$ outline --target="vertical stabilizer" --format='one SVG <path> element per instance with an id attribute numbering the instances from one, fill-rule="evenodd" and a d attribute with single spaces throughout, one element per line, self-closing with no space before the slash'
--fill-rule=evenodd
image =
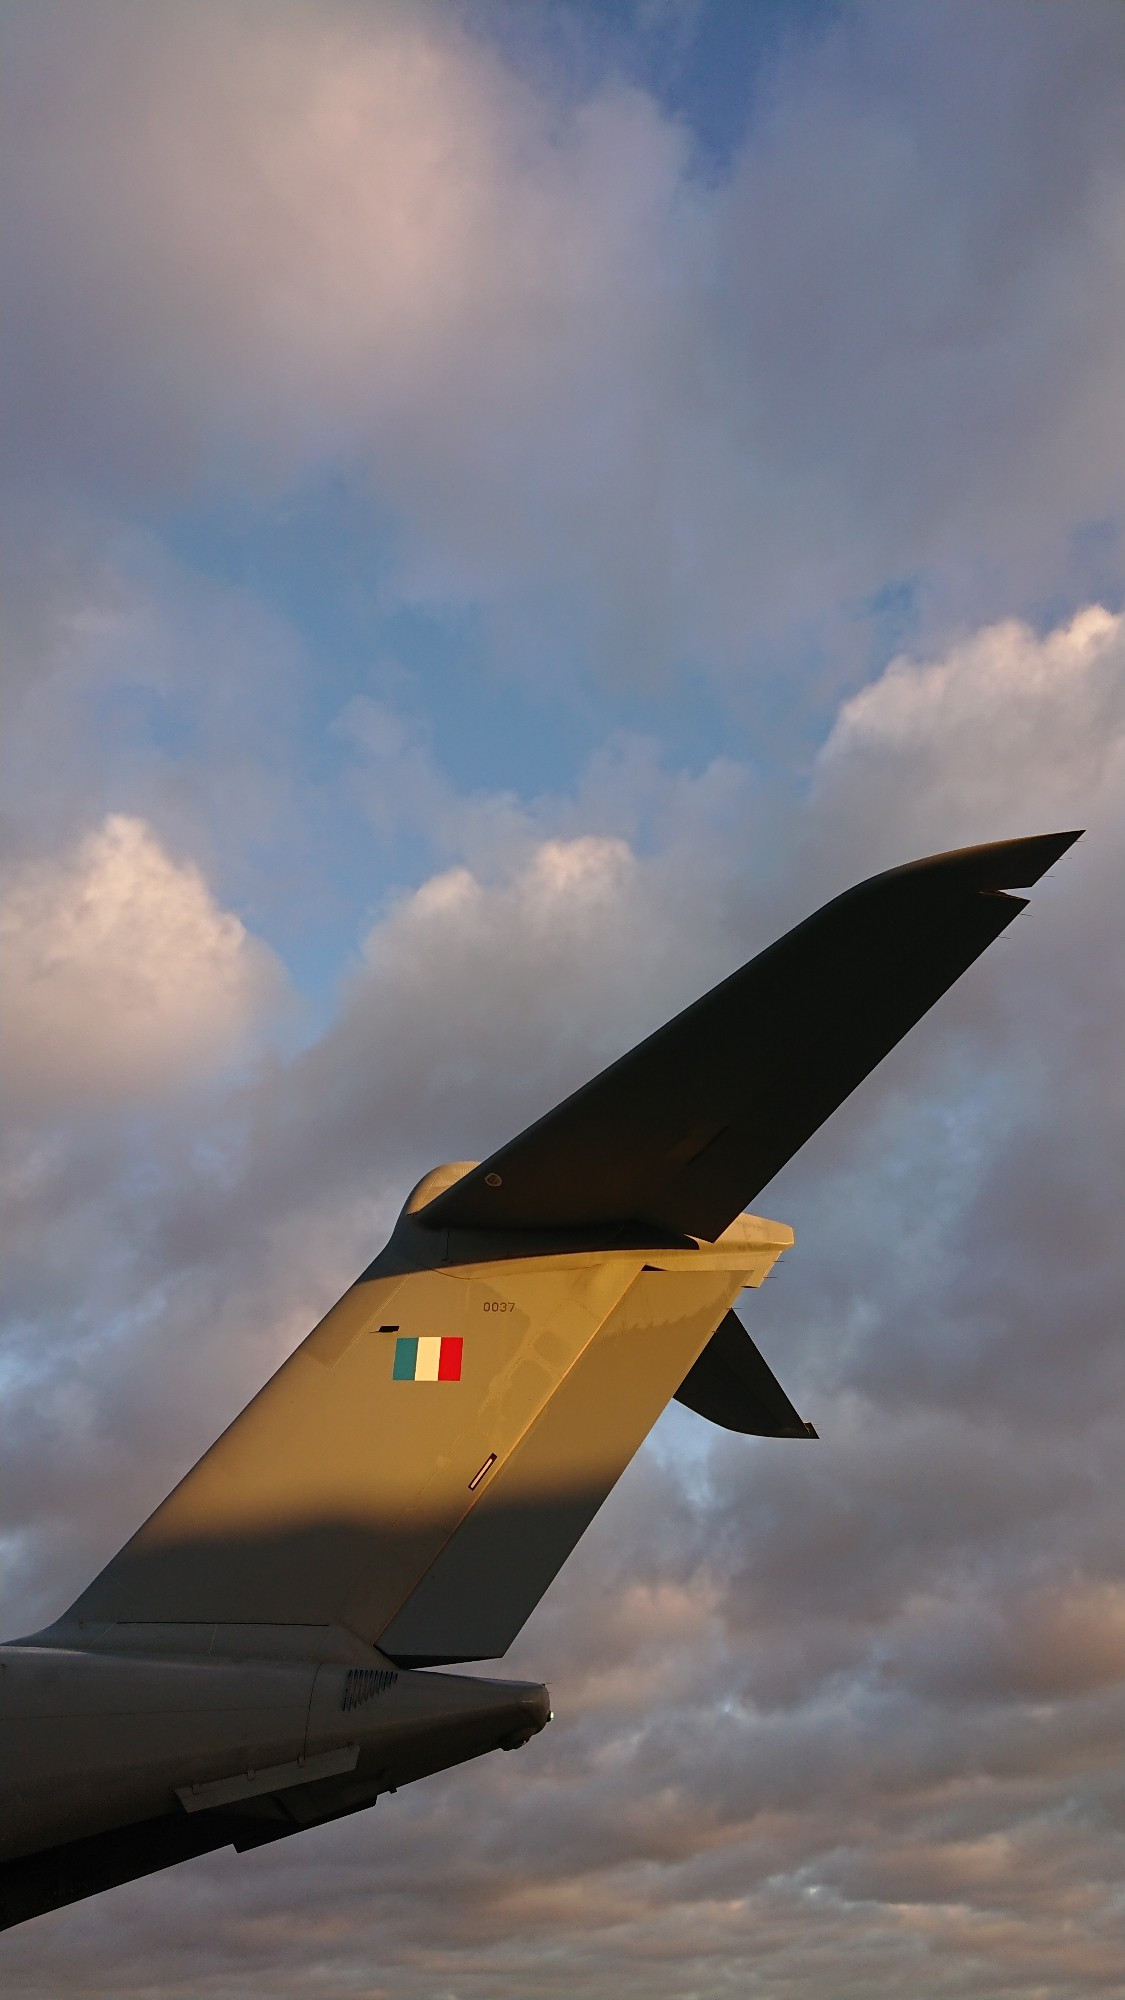
<path id="1" fill-rule="evenodd" d="M 508 1645 L 745 1283 L 759 1283 L 792 1232 L 744 1218 L 719 1245 L 666 1250 L 575 1250 L 368 1276 L 354 1286 L 71 1608 L 64 1626 L 340 1627 L 402 1660 L 417 1663 L 497 1656 Z"/>

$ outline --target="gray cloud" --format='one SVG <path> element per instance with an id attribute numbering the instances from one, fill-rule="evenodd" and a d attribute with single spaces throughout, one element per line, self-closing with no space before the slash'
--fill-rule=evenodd
<path id="1" fill-rule="evenodd" d="M 1120 1551 L 1121 1287 L 1115 1222 L 1121 1106 L 1104 1024 L 1117 944 L 1105 925 L 1120 827 L 1120 631 L 1106 622 L 1100 647 L 1019 637 L 1026 710 L 1006 761 L 982 757 L 973 792 L 983 819 L 1029 809 L 1053 765 L 1076 773 L 1092 829 L 1011 936 L 761 1202 L 798 1223 L 798 1249 L 749 1310 L 767 1355 L 823 1435 L 817 1447 L 707 1438 L 683 1411 L 665 1421 L 530 1623 L 504 1669 L 550 1677 L 559 1720 L 519 1758 L 437 1780 L 283 1853 L 207 1862 L 55 1917 L 3 1942 L 10 1991 L 255 1992 L 352 1991 L 446 1993 L 755 1991 L 857 1993 L 1113 1991 L 1125 1627 Z M 664 844 L 643 858 L 617 833 L 564 838 L 525 808 L 506 873 L 453 868 L 391 907 L 374 928 L 336 1021 L 308 1051 L 170 1119 L 154 1108 L 142 1142 L 110 1121 L 74 1146 L 44 1133 L 26 1212 L 31 1244 L 15 1267 L 31 1329 L 9 1362 L 4 1509 L 16 1563 L 11 1609 L 46 1616 L 84 1579 L 367 1257 L 412 1176 L 434 1158 L 497 1139 L 759 941 L 885 842 L 895 857 L 961 818 L 967 689 L 978 734 L 1011 703 L 1012 633 L 1004 627 L 939 660 L 899 664 L 840 717 L 787 868 L 753 902 L 723 780 L 721 835 L 682 780 L 668 780 Z M 49 1230 L 52 1270 L 37 1299 L 31 1260 Z M 871 827 L 871 744 L 879 753 L 878 836 Z"/>
<path id="2" fill-rule="evenodd" d="M 557 795 L 463 794 L 385 688 L 344 708 L 335 741 L 353 759 L 332 804 L 426 843 L 426 877 L 373 912 L 330 1019 L 297 1051 L 272 1049 L 250 977 L 227 1020 L 258 1036 L 239 1075 L 185 1064 L 178 1095 L 42 1100 L 5 1139 L 0 1514 L 6 1630 L 29 1629 L 65 1604 L 370 1257 L 408 1185 L 434 1160 L 483 1152 L 833 892 L 915 852 L 1057 825 L 1090 825 L 1011 933 L 761 1198 L 799 1242 L 747 1315 L 778 1375 L 822 1433 L 816 1447 L 711 1437 L 686 1411 L 669 1412 L 503 1667 L 551 1680 L 558 1720 L 519 1755 L 446 1776 L 271 1853 L 209 1859 L 4 1936 L 0 1959 L 10 1993 L 525 1995 L 1075 1996 L 1119 1992 L 1123 1702 L 1120 904 L 1125 678 L 1119 599 L 1121 180 L 1119 18 L 1112 9 L 854 9 L 782 66 L 727 180 L 701 181 L 686 136 L 642 93 L 608 84 L 561 106 L 520 82 L 444 8 L 149 10 L 9 8 L 18 173 L 7 177 L 20 417 L 10 456 L 9 663 L 21 702 L 7 795 L 8 879 L 67 882 L 108 810 L 141 819 L 164 887 L 188 895 L 195 945 L 229 941 L 256 848 L 272 856 L 278 910 L 312 897 L 318 809 L 293 753 L 320 665 L 254 595 L 196 578 L 119 517 L 233 483 L 252 507 L 297 490 L 326 463 L 358 463 L 400 523 L 392 598 L 474 602 L 530 680 L 572 668 L 577 640 L 604 664 L 689 659 L 737 673 L 736 701 L 804 711 L 778 666 L 835 632 L 840 655 L 812 689 L 834 718 L 805 782 L 766 781 L 731 752 L 691 776 L 636 737 L 607 742 Z M 843 632 L 887 577 L 914 578 L 927 640 L 842 704 L 871 663 Z M 1098 521 L 1109 609 L 1083 609 L 1083 533 Z"/>
<path id="3" fill-rule="evenodd" d="M 9 180 L 14 461 L 134 505 L 232 478 L 272 495 L 343 459 L 363 468 L 399 529 L 393 596 L 478 604 L 512 664 L 532 653 L 542 675 L 568 671 L 576 648 L 615 672 L 683 662 L 735 671 L 833 643 L 837 676 L 861 674 L 871 637 L 864 607 L 893 578 L 922 585 L 917 607 L 936 624 L 1087 589 L 1094 560 L 1119 595 L 1124 151 L 1117 90 L 1123 23 L 1111 7 L 856 9 L 786 63 L 723 184 L 697 179 L 684 133 L 641 92 L 608 82 L 565 106 L 538 95 L 440 7 L 137 12 L 105 2 L 95 13 L 62 5 L 9 10 L 10 136 L 20 168 Z"/>

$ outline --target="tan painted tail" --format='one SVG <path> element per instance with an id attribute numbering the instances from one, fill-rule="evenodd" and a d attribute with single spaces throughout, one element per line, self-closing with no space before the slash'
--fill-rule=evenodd
<path id="1" fill-rule="evenodd" d="M 71 1608 L 63 1623 L 117 1627 L 340 1627 L 407 1664 L 495 1657 L 505 1650 L 745 1284 L 759 1284 L 793 1235 L 786 1227 L 745 1217 L 713 1247 L 574 1250 L 489 1258 L 478 1239 L 474 1261 L 388 1270 L 385 1257 L 351 1289 Z"/>

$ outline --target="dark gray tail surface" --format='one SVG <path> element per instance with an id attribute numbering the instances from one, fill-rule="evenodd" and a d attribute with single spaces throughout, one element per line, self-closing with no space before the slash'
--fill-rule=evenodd
<path id="1" fill-rule="evenodd" d="M 1007 891 L 1031 884 L 1080 836 L 1067 832 L 959 850 L 888 871 L 841 895 L 667 1024 L 438 1197 L 417 1218 L 438 1228 L 555 1228 L 637 1223 L 713 1240 L 1025 906 Z"/>

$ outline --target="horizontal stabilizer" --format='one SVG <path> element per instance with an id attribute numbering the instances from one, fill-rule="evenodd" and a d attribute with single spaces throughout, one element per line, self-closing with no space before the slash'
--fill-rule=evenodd
<path id="1" fill-rule="evenodd" d="M 788 1438 L 816 1438 L 814 1426 L 802 1420 L 735 1312 L 729 1310 L 676 1393 L 675 1400 L 721 1427 L 744 1434 Z"/>
<path id="2" fill-rule="evenodd" d="M 1065 832 L 959 850 L 888 871 L 837 897 L 419 1210 L 417 1222 L 437 1228 L 541 1230 L 629 1224 L 714 1240 L 913 1025 L 1006 927 L 1024 905 L 1006 891 L 1034 883 L 1079 835 Z"/>

